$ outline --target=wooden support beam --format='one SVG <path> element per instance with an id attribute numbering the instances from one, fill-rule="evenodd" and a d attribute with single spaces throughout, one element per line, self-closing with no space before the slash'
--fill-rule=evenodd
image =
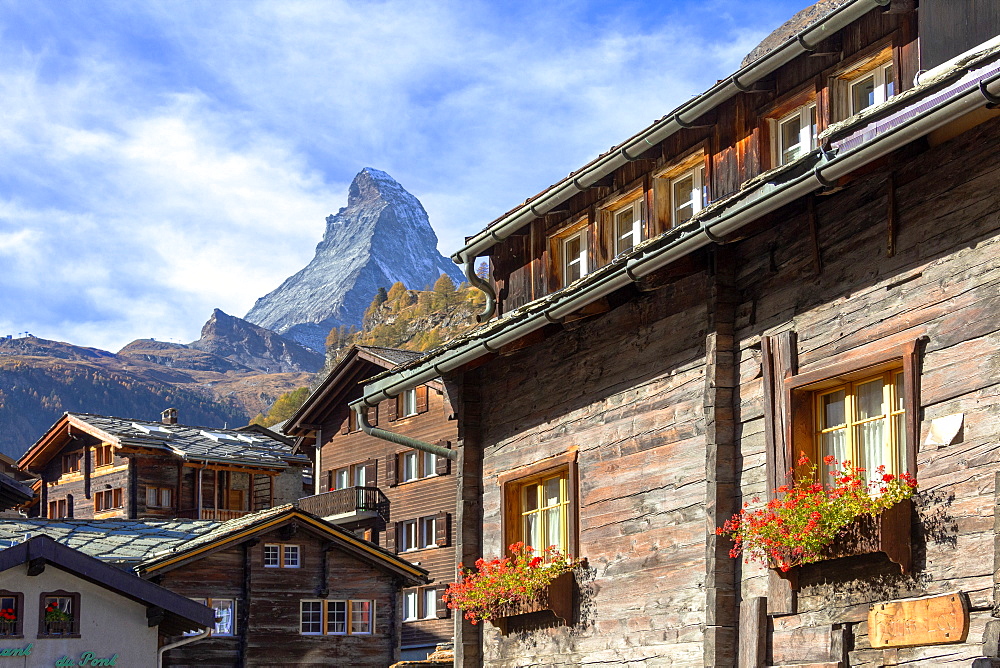
<path id="1" fill-rule="evenodd" d="M 28 564 L 27 573 L 28 576 L 36 576 L 40 575 L 45 571 L 46 561 L 44 557 L 38 557 L 30 560 Z"/>
<path id="2" fill-rule="evenodd" d="M 754 597 L 742 601 L 740 608 L 740 614 L 738 656 L 738 668 L 764 668 L 766 660 L 767 618 L 767 597 Z"/>

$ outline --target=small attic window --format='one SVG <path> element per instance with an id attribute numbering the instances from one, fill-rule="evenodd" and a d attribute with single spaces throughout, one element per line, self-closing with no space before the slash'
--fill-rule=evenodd
<path id="1" fill-rule="evenodd" d="M 231 434 L 219 432 L 211 432 L 202 430 L 199 434 L 202 436 L 218 442 L 235 443 L 239 443 L 241 439 Z"/>
<path id="2" fill-rule="evenodd" d="M 130 425 L 137 430 L 146 434 L 160 437 L 168 439 L 172 437 L 173 433 L 168 429 L 162 426 L 156 425 L 151 425 L 135 423 L 134 422 Z"/>

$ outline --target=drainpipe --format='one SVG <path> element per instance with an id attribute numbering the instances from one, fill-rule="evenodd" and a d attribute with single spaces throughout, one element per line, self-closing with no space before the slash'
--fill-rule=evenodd
<path id="1" fill-rule="evenodd" d="M 315 445 L 316 454 L 314 468 L 314 495 L 320 494 L 321 484 L 320 486 L 321 464 L 321 459 L 322 455 L 321 451 L 322 443 L 322 429 L 321 427 L 316 430 L 316 447 Z"/>
<path id="2" fill-rule="evenodd" d="M 367 409 L 362 401 L 351 406 L 356 413 L 358 424 L 363 432 L 370 436 L 429 453 L 452 460 L 458 460 L 458 451 L 450 449 L 372 426 L 367 419 Z"/>
<path id="3" fill-rule="evenodd" d="M 211 628 L 205 628 L 199 633 L 193 636 L 185 637 L 178 641 L 160 647 L 157 652 L 157 668 L 162 668 L 163 664 L 163 657 L 166 652 L 170 650 L 204 638 L 208 637 L 211 630 Z"/>
<path id="4" fill-rule="evenodd" d="M 481 323 L 486 321 L 492 317 L 496 310 L 496 295 L 491 283 L 480 278 L 476 273 L 475 269 L 476 257 L 469 257 L 465 262 L 464 272 L 471 285 L 485 294 L 486 298 L 485 310 L 476 316 L 477 323 Z"/>

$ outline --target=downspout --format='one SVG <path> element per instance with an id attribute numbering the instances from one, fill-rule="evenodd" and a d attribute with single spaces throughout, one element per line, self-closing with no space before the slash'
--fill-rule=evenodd
<path id="1" fill-rule="evenodd" d="M 212 627 L 207 627 L 197 634 L 193 636 L 185 637 L 178 641 L 160 647 L 157 652 L 157 668 L 162 668 L 163 664 L 163 657 L 166 652 L 170 650 L 204 638 L 208 637 Z"/>
<path id="2" fill-rule="evenodd" d="M 476 274 L 475 267 L 476 257 L 468 257 L 465 261 L 464 273 L 472 286 L 478 289 L 486 295 L 486 303 L 484 311 L 476 316 L 476 322 L 482 323 L 490 319 L 494 314 L 496 310 L 496 294 L 490 282 L 482 279 Z"/>
<path id="3" fill-rule="evenodd" d="M 367 419 L 367 408 L 363 402 L 352 405 L 357 417 L 358 424 L 363 432 L 370 436 L 429 453 L 452 460 L 458 460 L 458 451 L 450 449 L 372 426 Z"/>
<path id="4" fill-rule="evenodd" d="M 315 449 L 316 453 L 313 479 L 314 495 L 320 494 L 321 456 L 322 458 L 322 429 L 321 427 L 316 430 L 316 444 Z"/>

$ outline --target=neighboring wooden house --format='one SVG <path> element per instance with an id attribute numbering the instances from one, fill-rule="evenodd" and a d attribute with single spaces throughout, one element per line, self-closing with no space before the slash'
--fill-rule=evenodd
<path id="1" fill-rule="evenodd" d="M 175 409 L 167 409 L 162 423 L 78 413 L 66 413 L 18 460 L 21 469 L 39 476 L 37 515 L 49 518 L 183 518 L 225 520 L 299 499 L 302 493 L 303 470 L 308 464 L 307 458 L 293 453 L 290 443 L 275 433 L 194 427 L 178 424 Z"/>
<path id="2" fill-rule="evenodd" d="M 136 568 L 142 577 L 216 609 L 216 622 L 210 638 L 166 653 L 166 666 L 349 666 L 381 668 L 398 660 L 401 620 L 398 612 L 402 588 L 426 583 L 426 571 L 344 529 L 289 505 L 233 519 L 196 538 L 175 544 L 171 549 L 149 557 Z"/>
<path id="3" fill-rule="evenodd" d="M 817 3 L 768 39 L 738 72 L 494 222 L 455 254 L 474 284 L 477 257 L 490 255 L 497 318 L 423 356 L 367 381 L 356 410 L 390 402 L 413 387 L 443 376 L 459 427 L 459 559 L 499 555 L 515 540 L 560 546 L 588 562 L 577 574 L 574 610 L 564 621 L 544 611 L 506 620 L 505 629 L 457 624 L 459 665 L 881 666 L 1000 665 L 998 514 L 1000 271 L 1000 41 L 977 45 L 1000 32 L 1000 5 L 964 0 L 841 0 Z M 804 566 L 789 578 L 729 558 L 729 542 L 713 533 L 734 511 L 785 482 L 785 473 L 801 451 L 914 474 L 921 489 L 913 505 L 890 515 L 897 523 L 867 537 L 864 553 Z"/>
<path id="4" fill-rule="evenodd" d="M 17 468 L 13 459 L 0 453 L 0 517 L 21 517 L 15 507 L 22 510 L 31 506 L 35 499 L 32 484 L 34 478 L 24 473 Z"/>
<path id="5" fill-rule="evenodd" d="M 362 431 L 354 413 L 348 410 L 348 403 L 361 396 L 361 380 L 418 358 L 419 353 L 388 348 L 360 346 L 352 348 L 284 427 L 285 433 L 299 438 L 298 451 L 311 451 L 319 473 L 317 495 L 300 500 L 299 506 L 356 531 L 389 550 L 418 561 L 429 572 L 434 585 L 404 591 L 402 614 L 402 658 L 425 658 L 439 643 L 452 642 L 453 622 L 441 598 L 447 583 L 454 581 L 456 566 L 453 527 L 457 485 L 448 459 L 371 437 Z M 368 423 L 448 447 L 457 437 L 457 422 L 445 399 L 443 383 L 432 380 L 368 410 Z"/>
<path id="6" fill-rule="evenodd" d="M 42 535 L 0 550 L 0 659 L 6 666 L 159 666 L 159 651 L 169 638 L 181 636 L 182 641 L 199 641 L 197 634 L 206 633 L 213 622 L 214 612 L 207 607 L 105 563 Z"/>

